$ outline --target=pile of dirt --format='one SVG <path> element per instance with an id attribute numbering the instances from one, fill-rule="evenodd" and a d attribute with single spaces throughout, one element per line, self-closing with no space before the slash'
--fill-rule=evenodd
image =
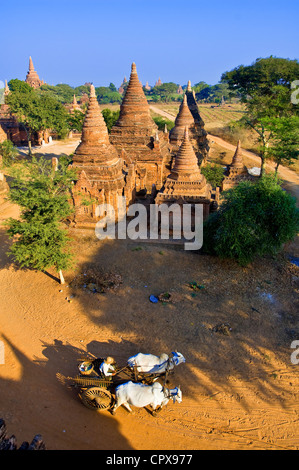
<path id="1" fill-rule="evenodd" d="M 114 273 L 101 272 L 100 268 L 98 266 L 94 266 L 87 269 L 86 271 L 75 276 L 73 280 L 69 283 L 70 287 L 75 288 L 82 288 L 90 291 L 94 293 L 106 293 L 112 290 L 118 289 L 123 283 L 122 276 L 118 274 Z"/>

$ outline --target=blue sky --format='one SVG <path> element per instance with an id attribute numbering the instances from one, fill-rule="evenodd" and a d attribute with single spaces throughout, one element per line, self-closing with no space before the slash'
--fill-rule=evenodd
<path id="1" fill-rule="evenodd" d="M 203 81 L 213 85 L 219 81 L 222 73 L 241 64 L 249 65 L 257 58 L 271 55 L 293 59 L 298 58 L 299 34 L 298 22 L 299 14 L 299 0 L 239 0 L 206 1 L 194 0 L 54 0 L 0 0 L 0 23 L 2 43 L 0 50 L 0 80 L 16 78 L 25 79 L 30 54 L 39 76 L 49 84 L 66 83 L 75 86 L 91 81 L 97 86 L 107 86 L 112 81 L 118 88 L 124 76 L 129 77 L 131 63 L 135 60 L 140 80 L 152 84 L 160 77 L 163 82 L 173 81 L 184 86 L 190 79 L 192 84 Z"/>

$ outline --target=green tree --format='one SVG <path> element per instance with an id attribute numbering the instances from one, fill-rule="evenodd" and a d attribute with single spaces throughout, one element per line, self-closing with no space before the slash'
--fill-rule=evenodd
<path id="1" fill-rule="evenodd" d="M 206 83 L 207 82 L 201 81 L 197 83 L 192 87 L 192 91 L 193 89 L 195 93 L 197 93 L 210 86 Z"/>
<path id="2" fill-rule="evenodd" d="M 299 157 L 299 116 L 295 116 L 263 119 L 265 130 L 267 131 L 271 145 L 267 146 L 267 157 L 276 163 L 275 174 L 277 174 L 279 166 L 282 164 L 292 165 Z"/>
<path id="3" fill-rule="evenodd" d="M 0 143 L 0 154 L 2 157 L 2 163 L 4 167 L 9 167 L 13 163 L 15 159 L 18 154 L 18 150 L 17 149 L 10 140 L 5 140 L 4 142 Z"/>
<path id="4" fill-rule="evenodd" d="M 84 95 L 85 94 L 89 95 L 90 91 L 90 87 L 86 85 L 81 85 L 79 86 L 74 88 L 74 94 L 80 96 Z"/>
<path id="5" fill-rule="evenodd" d="M 60 102 L 64 104 L 72 102 L 75 92 L 73 88 L 69 85 L 65 84 L 59 84 L 55 86 L 47 85 L 49 84 L 43 84 L 37 91 L 41 93 L 42 94 L 46 94 L 52 97 L 57 99 Z"/>
<path id="6" fill-rule="evenodd" d="M 204 235 L 203 250 L 207 253 L 213 254 L 223 258 L 233 258 L 242 265 L 246 265 L 258 257 L 277 254 L 282 248 L 283 244 L 294 239 L 299 230 L 299 211 L 296 207 L 296 200 L 288 193 L 282 189 L 280 183 L 274 175 L 265 175 L 256 182 L 242 182 L 234 188 L 222 193 L 222 201 L 218 211 L 211 214 L 204 224 Z"/>
<path id="7" fill-rule="evenodd" d="M 25 162 L 21 167 L 13 168 L 11 172 L 12 180 L 8 198 L 21 207 L 21 217 L 17 219 L 10 218 L 5 224 L 9 235 L 13 240 L 8 254 L 22 267 L 31 268 L 43 271 L 53 267 L 59 274 L 60 282 L 64 283 L 62 271 L 70 267 L 72 258 L 68 245 L 70 241 L 64 223 L 71 213 L 72 209 L 69 202 L 70 198 L 70 190 L 72 182 L 75 178 L 75 173 L 64 165 L 60 164 L 57 170 L 53 169 L 50 160 L 32 158 L 31 162 Z"/>
<path id="8" fill-rule="evenodd" d="M 22 124 L 27 134 L 29 153 L 31 156 L 31 142 L 34 132 L 43 131 L 49 129 L 56 131 L 59 137 L 64 138 L 69 130 L 68 125 L 68 114 L 64 106 L 55 98 L 44 93 L 38 92 L 26 84 L 15 80 L 13 84 L 13 88 L 7 97 L 6 101 L 13 115 L 15 115 L 19 123 Z"/>
<path id="9" fill-rule="evenodd" d="M 156 116 L 152 118 L 157 125 L 159 130 L 165 131 L 165 125 L 167 126 L 167 130 L 169 131 L 173 128 L 175 124 L 174 122 L 167 119 L 163 118 L 160 116 Z"/>
<path id="10" fill-rule="evenodd" d="M 195 91 L 197 99 L 207 102 L 220 103 L 223 99 L 228 102 L 231 102 L 233 98 L 237 98 L 237 93 L 229 88 L 228 84 L 224 82 L 213 85 L 209 85 L 202 83 L 201 87 L 192 87 Z"/>
<path id="11" fill-rule="evenodd" d="M 119 118 L 119 111 L 113 111 L 107 108 L 106 108 L 102 110 L 102 112 L 103 116 L 109 133 L 110 133 L 111 129 Z"/>
<path id="12" fill-rule="evenodd" d="M 252 64 L 248 66 L 241 65 L 230 71 L 224 73 L 221 78 L 222 81 L 226 81 L 231 89 L 238 91 L 241 95 L 244 102 L 246 102 L 258 94 L 260 96 L 271 96 L 275 95 L 275 86 L 281 86 L 290 89 L 293 81 L 298 80 L 299 72 L 299 64 L 298 60 L 293 60 L 271 56 L 267 58 L 259 58 Z"/>
<path id="13" fill-rule="evenodd" d="M 208 183 L 209 183 L 214 187 L 221 186 L 222 181 L 224 177 L 224 171 L 222 165 L 212 164 L 209 163 L 202 167 L 201 168 L 201 172 L 205 177 L 206 178 Z"/>
<path id="14" fill-rule="evenodd" d="M 30 93 L 34 94 L 34 89 L 29 85 L 25 82 L 18 79 L 11 79 L 8 83 L 9 88 L 11 92 Z"/>
<path id="15" fill-rule="evenodd" d="M 85 113 L 77 109 L 75 109 L 74 112 L 68 115 L 68 125 L 70 130 L 75 130 L 79 132 L 82 132 L 82 129 L 85 116 Z"/>
<path id="16" fill-rule="evenodd" d="M 178 85 L 172 82 L 167 82 L 169 83 L 164 83 L 161 85 L 152 87 L 151 90 L 146 91 L 146 95 L 150 97 L 154 101 L 158 101 L 167 102 L 172 100 L 173 99 L 177 100 L 181 99 L 181 95 L 177 94 Z"/>
<path id="17" fill-rule="evenodd" d="M 121 103 L 122 99 L 122 95 L 117 91 L 113 91 L 111 88 L 107 87 L 99 87 L 95 88 L 97 98 L 99 102 L 100 103 L 104 104 L 113 103 Z"/>

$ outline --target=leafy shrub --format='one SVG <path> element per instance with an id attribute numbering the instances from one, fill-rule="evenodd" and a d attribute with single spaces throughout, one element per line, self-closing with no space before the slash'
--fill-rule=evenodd
<path id="1" fill-rule="evenodd" d="M 222 181 L 224 177 L 224 171 L 222 166 L 221 165 L 211 164 L 210 163 L 205 165 L 205 166 L 201 168 L 201 172 L 205 177 L 208 183 L 210 183 L 213 187 L 220 186 Z"/>
<path id="2" fill-rule="evenodd" d="M 276 255 L 282 248 L 284 243 L 293 240 L 299 230 L 299 211 L 296 207 L 295 198 L 281 188 L 281 183 L 272 175 L 266 175 L 256 182 L 242 182 L 236 187 L 222 193 L 222 200 L 219 210 L 211 215 L 204 224 L 204 235 L 203 252 L 214 254 L 224 258 L 231 258 L 236 260 L 242 265 L 248 264 L 257 257 L 267 255 Z"/>

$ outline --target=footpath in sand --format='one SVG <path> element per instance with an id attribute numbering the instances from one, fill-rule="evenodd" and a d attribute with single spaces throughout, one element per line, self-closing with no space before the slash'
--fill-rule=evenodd
<path id="1" fill-rule="evenodd" d="M 0 232 L 0 308 L 1 340 L 4 344 L 5 360 L 0 366 L 0 417 L 5 419 L 9 434 L 15 434 L 19 443 L 30 440 L 37 433 L 41 433 L 48 449 L 143 450 L 246 449 L 299 449 L 298 364 L 291 362 L 291 342 L 299 339 L 298 309 L 299 272 L 282 258 L 260 260 L 245 268 L 229 262 L 164 246 L 121 240 L 99 242 L 92 232 L 73 233 L 72 248 L 77 257 L 75 269 L 65 274 L 67 284 L 60 286 L 55 277 L 31 270 L 20 270 L 12 265 L 6 254 L 10 243 L 2 226 Z M 170 403 L 154 418 L 144 409 L 136 409 L 132 416 L 123 407 L 113 416 L 107 411 L 97 413 L 85 408 L 76 395 L 57 379 L 57 375 L 70 376 L 76 374 L 77 359 L 89 352 L 100 357 L 112 354 L 121 366 L 129 356 L 138 352 L 167 353 L 177 350 L 186 356 L 186 363 L 177 367 L 169 386 L 180 385 L 183 393 L 183 403 Z M 94 293 L 73 282 L 76 275 L 87 273 L 92 266 L 100 272 L 120 275 L 122 283 L 104 294 Z M 157 295 L 163 292 L 175 292 L 176 302 L 152 304 L 148 299 L 151 294 Z M 1 222 L 10 217 L 18 217 L 18 208 L 8 204 L 0 210 Z M 299 256 L 298 240 L 285 248 L 285 253 Z M 194 280 L 204 287 L 194 292 L 188 284 Z M 62 149 L 54 144 L 45 151 L 59 154 Z"/>

